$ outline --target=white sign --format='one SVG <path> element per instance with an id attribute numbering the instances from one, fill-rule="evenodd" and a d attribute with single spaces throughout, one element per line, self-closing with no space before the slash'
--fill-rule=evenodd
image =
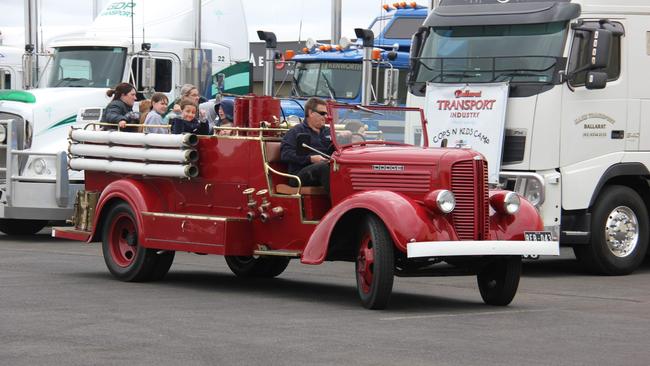
<path id="1" fill-rule="evenodd" d="M 509 87 L 507 83 L 465 84 L 445 84 L 427 83 L 425 106 L 425 112 L 428 123 L 429 146 L 441 146 L 444 139 L 450 147 L 460 144 L 468 146 L 484 155 L 488 162 L 489 183 L 498 183 L 504 135 L 505 114 Z"/>

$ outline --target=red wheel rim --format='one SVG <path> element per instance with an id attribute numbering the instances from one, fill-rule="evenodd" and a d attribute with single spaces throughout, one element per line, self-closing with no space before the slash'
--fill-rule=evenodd
<path id="1" fill-rule="evenodd" d="M 364 293 L 369 293 L 371 289 L 373 280 L 374 262 L 374 246 L 368 233 L 362 238 L 357 259 L 357 273 L 360 290 Z"/>
<path id="2" fill-rule="evenodd" d="M 135 259 L 137 252 L 137 234 L 135 224 L 131 216 L 125 213 L 121 213 L 112 220 L 108 238 L 110 253 L 115 264 L 121 267 L 127 267 L 131 265 Z"/>

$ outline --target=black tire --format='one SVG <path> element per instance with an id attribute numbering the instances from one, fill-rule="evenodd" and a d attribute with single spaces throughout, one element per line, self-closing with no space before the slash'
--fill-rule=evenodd
<path id="1" fill-rule="evenodd" d="M 47 225 L 49 221 L 45 220 L 34 220 L 12 219 L 0 219 L 0 231 L 8 235 L 32 235 L 40 231 Z"/>
<path id="2" fill-rule="evenodd" d="M 629 187 L 616 185 L 607 187 L 603 190 L 592 210 L 591 223 L 591 242 L 586 245 L 574 246 L 574 251 L 578 260 L 590 270 L 598 274 L 607 275 L 624 275 L 629 274 L 638 268 L 643 261 L 647 252 L 649 236 L 649 218 L 647 208 L 638 193 Z M 615 249 L 615 239 L 621 239 L 624 244 L 621 248 L 628 248 L 625 250 Z M 629 234 L 633 238 L 628 238 Z"/>
<path id="3" fill-rule="evenodd" d="M 141 247 L 137 242 L 138 236 L 138 228 L 134 213 L 130 206 L 126 202 L 122 202 L 110 208 L 106 215 L 103 225 L 102 240 L 102 249 L 105 262 L 109 270 L 113 276 L 122 281 L 131 282 L 143 282 L 151 279 L 153 272 L 156 267 L 158 257 L 155 250 Z"/>
<path id="4" fill-rule="evenodd" d="M 392 291 L 394 276 L 394 243 L 382 221 L 376 215 L 368 215 L 365 220 L 359 238 L 355 267 L 357 286 L 357 290 L 361 303 L 365 308 L 372 309 L 382 309 L 386 308 L 389 302 Z"/>
<path id="5" fill-rule="evenodd" d="M 521 262 L 522 260 L 520 256 L 513 256 L 495 259 L 489 263 L 479 271 L 477 278 L 480 294 L 485 304 L 497 306 L 505 306 L 511 303 L 517 292 L 518 286 L 520 279 L 522 267 Z"/>
<path id="6" fill-rule="evenodd" d="M 287 267 L 291 258 L 287 257 L 265 257 L 243 256 L 225 256 L 226 263 L 231 270 L 236 276 L 248 278 L 254 277 L 261 278 L 272 278 L 281 274 Z"/>
<path id="7" fill-rule="evenodd" d="M 165 251 L 160 254 L 156 254 L 156 259 L 155 257 L 156 262 L 152 271 L 150 278 L 150 280 L 155 281 L 161 280 L 165 277 L 173 263 L 175 255 L 175 251 Z"/>

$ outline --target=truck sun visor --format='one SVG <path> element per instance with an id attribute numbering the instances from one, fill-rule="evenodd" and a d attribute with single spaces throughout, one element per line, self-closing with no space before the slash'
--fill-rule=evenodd
<path id="1" fill-rule="evenodd" d="M 453 1 L 451 5 L 447 2 L 436 8 L 427 18 L 424 25 L 436 27 L 457 26 L 491 25 L 512 24 L 527 24 L 544 23 L 570 20 L 578 17 L 581 12 L 581 6 L 575 3 L 543 1 L 543 2 L 494 3 L 470 5 L 458 5 Z"/>

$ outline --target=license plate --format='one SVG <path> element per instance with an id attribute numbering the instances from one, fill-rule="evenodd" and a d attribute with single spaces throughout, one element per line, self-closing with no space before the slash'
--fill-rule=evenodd
<path id="1" fill-rule="evenodd" d="M 533 232 L 525 232 L 524 234 L 526 242 L 527 241 L 553 241 L 552 237 L 551 232 L 545 231 L 535 231 Z"/>

